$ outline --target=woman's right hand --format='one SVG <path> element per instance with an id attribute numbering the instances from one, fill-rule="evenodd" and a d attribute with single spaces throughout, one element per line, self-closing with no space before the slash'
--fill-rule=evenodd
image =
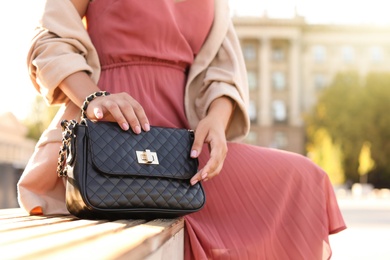
<path id="1" fill-rule="evenodd" d="M 145 131 L 150 131 L 150 125 L 148 119 L 142 106 L 132 97 L 128 93 L 122 92 L 124 93 L 111 94 L 107 96 L 101 96 L 97 97 L 90 102 L 87 108 L 86 114 L 89 119 L 93 120 L 97 120 L 117 122 L 122 129 L 126 131 L 131 128 L 133 132 L 137 134 L 141 133 L 142 129 Z"/>
<path id="2" fill-rule="evenodd" d="M 122 129 L 126 131 L 130 128 L 137 134 L 141 133 L 141 130 L 149 131 L 150 127 L 148 119 L 142 106 L 132 97 L 127 93 L 111 93 L 111 95 L 105 96 L 100 96 L 93 99 L 88 105 L 86 113 L 87 117 L 92 120 L 97 120 L 117 122 Z M 100 90 L 96 84 L 91 79 L 88 74 L 82 71 L 80 71 L 72 74 L 65 78 L 59 85 L 59 87 L 66 96 L 75 104 L 79 107 L 82 107 L 85 98 L 91 94 Z"/>

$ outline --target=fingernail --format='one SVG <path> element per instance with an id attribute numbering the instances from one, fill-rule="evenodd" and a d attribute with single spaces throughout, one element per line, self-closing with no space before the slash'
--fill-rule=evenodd
<path id="1" fill-rule="evenodd" d="M 196 180 L 192 180 L 191 183 L 191 185 L 195 185 L 198 181 L 197 178 Z"/>
<path id="2" fill-rule="evenodd" d="M 129 125 L 126 123 L 122 123 L 122 129 L 126 131 L 129 129 Z"/>
<path id="3" fill-rule="evenodd" d="M 136 134 L 140 134 L 141 133 L 141 129 L 140 126 L 136 125 L 138 126 L 135 126 L 134 131 Z"/>
<path id="4" fill-rule="evenodd" d="M 150 130 L 150 126 L 147 122 L 145 125 L 144 123 L 144 129 L 145 131 L 149 131 Z"/>
<path id="5" fill-rule="evenodd" d="M 103 114 L 99 111 L 98 110 L 95 114 L 95 116 L 97 119 L 101 119 L 103 116 Z"/>
<path id="6" fill-rule="evenodd" d="M 208 174 L 209 173 L 205 172 L 201 174 L 201 176 L 203 180 L 207 178 Z"/>
<path id="7" fill-rule="evenodd" d="M 196 158 L 197 156 L 197 151 L 196 150 L 192 150 L 190 155 L 192 158 Z"/>

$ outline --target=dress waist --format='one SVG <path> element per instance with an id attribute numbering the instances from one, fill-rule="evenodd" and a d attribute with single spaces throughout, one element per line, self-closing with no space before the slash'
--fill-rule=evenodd
<path id="1" fill-rule="evenodd" d="M 158 67 L 164 66 L 180 70 L 181 71 L 186 72 L 190 65 L 190 64 L 181 61 L 177 61 L 165 60 L 156 58 L 136 56 L 129 56 L 131 57 L 120 58 L 122 59 L 118 60 L 113 59 L 102 64 L 101 65 L 101 71 L 117 68 L 119 67 L 134 66 L 134 65 L 139 66 L 145 65 L 152 66 L 160 66 Z"/>

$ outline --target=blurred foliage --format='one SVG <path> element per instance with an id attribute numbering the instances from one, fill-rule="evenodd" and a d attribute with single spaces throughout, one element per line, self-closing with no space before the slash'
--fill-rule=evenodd
<path id="1" fill-rule="evenodd" d="M 32 105 L 31 109 L 27 117 L 24 121 L 24 123 L 28 128 L 28 132 L 27 137 L 31 138 L 35 140 L 38 140 L 43 132 L 48 127 L 58 110 L 60 106 L 48 106 L 44 100 L 41 96 L 37 96 L 34 101 Z"/>
<path id="2" fill-rule="evenodd" d="M 318 146 L 320 141 L 314 136 L 319 129 L 325 129 L 329 135 L 333 143 L 339 145 L 342 152 L 340 159 L 342 163 L 345 179 L 354 182 L 359 182 L 359 157 L 363 144 L 367 142 L 371 144 L 371 156 L 376 166 L 368 173 L 368 182 L 372 183 L 377 187 L 390 187 L 390 163 L 388 159 L 390 156 L 390 117 L 387 115 L 390 110 L 390 73 L 385 72 L 379 73 L 371 73 L 362 79 L 357 72 L 352 71 L 340 73 L 335 77 L 331 85 L 323 91 L 312 113 L 308 115 L 305 119 L 307 127 L 308 148 L 313 149 L 313 146 Z M 319 164 L 325 168 L 326 166 Z"/>
<path id="3" fill-rule="evenodd" d="M 307 151 L 308 149 L 308 155 L 316 164 L 321 165 L 323 169 L 327 172 L 332 183 L 336 185 L 343 184 L 345 180 L 344 176 L 344 172 L 342 164 L 342 152 L 340 146 L 336 144 L 334 144 L 328 132 L 325 129 L 321 128 L 316 130 L 312 129 L 310 134 L 313 138 L 311 144 L 308 144 Z M 308 129 L 309 133 L 311 131 Z"/>
<path id="4" fill-rule="evenodd" d="M 365 142 L 362 147 L 359 157 L 359 165 L 358 172 L 360 176 L 360 183 L 367 183 L 367 174 L 374 168 L 375 164 L 375 163 L 371 156 L 371 145 L 369 142 Z"/>

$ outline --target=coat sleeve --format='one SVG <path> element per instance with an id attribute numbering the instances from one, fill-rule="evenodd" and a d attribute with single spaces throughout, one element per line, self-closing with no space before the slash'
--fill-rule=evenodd
<path id="1" fill-rule="evenodd" d="M 195 99 L 195 109 L 198 119 L 205 117 L 208 109 L 212 101 L 221 96 L 227 96 L 231 98 L 235 101 L 236 105 L 233 112 L 231 120 L 226 133 L 227 139 L 231 141 L 237 141 L 244 138 L 249 131 L 250 123 L 248 112 L 249 92 L 248 88 L 246 68 L 239 41 L 232 24 L 231 20 L 227 32 L 227 33 L 214 59 L 204 72 L 203 81 Z"/>
<path id="2" fill-rule="evenodd" d="M 27 57 L 27 64 L 30 77 L 36 89 L 45 99 L 50 104 L 58 104 L 67 102 L 67 98 L 57 86 L 68 76 L 76 72 L 83 71 L 87 72 L 96 83 L 98 79 L 100 71 L 98 56 L 79 15 L 71 2 L 72 1 L 47 0 L 42 10 L 42 15 L 36 30 L 35 36 L 31 43 Z"/>

